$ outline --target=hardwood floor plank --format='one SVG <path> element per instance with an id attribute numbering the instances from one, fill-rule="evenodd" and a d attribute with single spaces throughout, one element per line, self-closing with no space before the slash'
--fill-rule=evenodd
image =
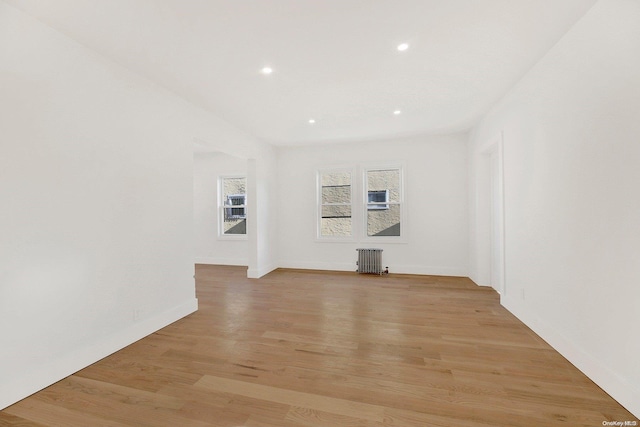
<path id="1" fill-rule="evenodd" d="M 45 426 L 45 424 L 37 423 L 31 420 L 23 418 L 19 416 L 13 415 L 7 412 L 0 412 L 0 427 L 40 427 Z"/>
<path id="2" fill-rule="evenodd" d="M 320 427 L 332 427 L 336 426 L 355 427 L 385 427 L 384 423 L 380 422 L 331 413 L 302 407 L 292 406 L 285 419 L 294 423 L 299 426 Z"/>
<path id="3" fill-rule="evenodd" d="M 276 403 L 291 405 L 326 412 L 337 415 L 351 416 L 368 420 L 382 422 L 383 418 L 384 408 L 374 405 L 320 395 L 289 390 L 280 388 L 210 376 L 205 376 L 195 384 L 195 386 L 222 392 L 230 393 Z"/>
<path id="4" fill-rule="evenodd" d="M 36 399 L 27 399 L 10 407 L 5 411 L 35 424 L 8 424 L 13 426 L 26 425 L 65 427 L 71 425 L 88 425 L 106 427 L 127 427 L 128 425 L 112 421 L 96 416 L 91 415 L 83 411 L 80 406 L 79 410 L 70 409 Z"/>

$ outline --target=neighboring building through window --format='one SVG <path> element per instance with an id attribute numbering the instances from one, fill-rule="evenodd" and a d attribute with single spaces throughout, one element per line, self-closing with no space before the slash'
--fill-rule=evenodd
<path id="1" fill-rule="evenodd" d="M 401 211 L 402 207 L 401 168 L 390 168 L 388 169 L 369 169 L 365 170 L 365 189 L 367 196 L 366 223 L 366 236 L 401 236 Z"/>
<path id="2" fill-rule="evenodd" d="M 368 190 L 368 202 L 367 209 L 370 210 L 385 209 L 389 209 L 388 201 L 389 201 L 389 190 Z"/>
<path id="3" fill-rule="evenodd" d="M 220 177 L 219 182 L 219 201 L 220 235 L 230 236 L 237 235 L 241 236 L 246 235 L 246 220 L 247 216 L 246 197 L 246 177 Z"/>
<path id="4" fill-rule="evenodd" d="M 227 195 L 226 206 L 238 206 L 230 208 L 225 206 L 225 220 L 238 219 L 246 219 L 246 210 L 245 206 L 246 200 L 246 194 L 235 194 L 233 195 Z"/>
<path id="5" fill-rule="evenodd" d="M 321 171 L 318 176 L 319 186 L 319 237 L 348 237 L 352 236 L 352 171 L 344 170 L 333 170 L 331 171 Z"/>

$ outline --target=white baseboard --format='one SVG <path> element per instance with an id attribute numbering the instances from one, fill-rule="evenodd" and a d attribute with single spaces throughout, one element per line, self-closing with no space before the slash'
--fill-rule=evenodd
<path id="1" fill-rule="evenodd" d="M 424 275 L 452 276 L 467 277 L 467 270 L 447 267 L 423 266 L 397 265 L 395 266 L 390 266 L 390 273 Z M 340 271 L 356 271 L 358 266 L 353 263 L 338 263 L 316 262 L 297 262 L 280 262 L 279 265 L 282 268 L 291 268 L 317 270 Z"/>
<path id="2" fill-rule="evenodd" d="M 34 368 L 18 379 L 11 382 L 0 385 L 0 410 L 70 375 L 131 344 L 196 311 L 198 307 L 198 301 L 194 298 L 156 315 L 131 325 L 127 328 L 104 338 L 98 342 L 76 349 L 71 353 L 48 363 Z"/>
<path id="3" fill-rule="evenodd" d="M 207 257 L 196 257 L 194 261 L 196 265 L 197 264 L 218 265 L 248 266 L 248 260 L 240 258 L 229 258 Z"/>
<path id="4" fill-rule="evenodd" d="M 269 273 L 279 267 L 273 265 L 269 265 L 269 266 L 257 268 L 258 269 L 252 268 L 248 268 L 247 271 L 247 278 L 257 279 Z"/>
<path id="5" fill-rule="evenodd" d="M 338 271 L 356 271 L 357 267 L 354 263 L 339 263 L 317 262 L 297 262 L 279 262 L 279 268 L 303 269 L 308 270 L 315 270 Z"/>
<path id="6" fill-rule="evenodd" d="M 390 265 L 390 272 L 393 273 L 405 274 L 426 275 L 445 276 L 468 277 L 468 271 L 464 269 L 448 267 L 432 266 L 399 265 L 392 268 Z"/>
<path id="7" fill-rule="evenodd" d="M 480 280 L 479 280 L 475 277 L 471 275 L 467 276 L 478 286 L 483 287 L 491 287 L 491 284 L 489 283 L 484 283 Z"/>
<path id="8" fill-rule="evenodd" d="M 501 297 L 501 304 L 536 333 L 570 362 L 618 402 L 637 417 L 640 418 L 640 388 L 636 385 L 631 383 L 612 369 L 606 364 L 592 356 L 556 330 L 520 302 L 506 297 Z"/>

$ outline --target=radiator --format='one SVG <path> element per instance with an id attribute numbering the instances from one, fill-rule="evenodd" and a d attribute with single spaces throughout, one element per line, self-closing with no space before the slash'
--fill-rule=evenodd
<path id="1" fill-rule="evenodd" d="M 382 249 L 361 249 L 355 249 L 358 251 L 357 272 L 360 273 L 383 274 L 382 261 Z"/>

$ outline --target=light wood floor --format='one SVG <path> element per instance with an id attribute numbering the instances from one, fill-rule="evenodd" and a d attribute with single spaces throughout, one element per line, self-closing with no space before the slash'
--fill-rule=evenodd
<path id="1" fill-rule="evenodd" d="M 602 426 L 603 420 L 637 420 L 500 305 L 493 290 L 477 287 L 469 279 L 426 276 L 378 276 L 280 269 L 259 280 L 246 280 L 244 267 L 197 266 L 197 292 L 201 310 L 28 398 L 0 412 L 0 426 L 244 426 L 248 427 L 339 426 L 463 426 Z"/>

